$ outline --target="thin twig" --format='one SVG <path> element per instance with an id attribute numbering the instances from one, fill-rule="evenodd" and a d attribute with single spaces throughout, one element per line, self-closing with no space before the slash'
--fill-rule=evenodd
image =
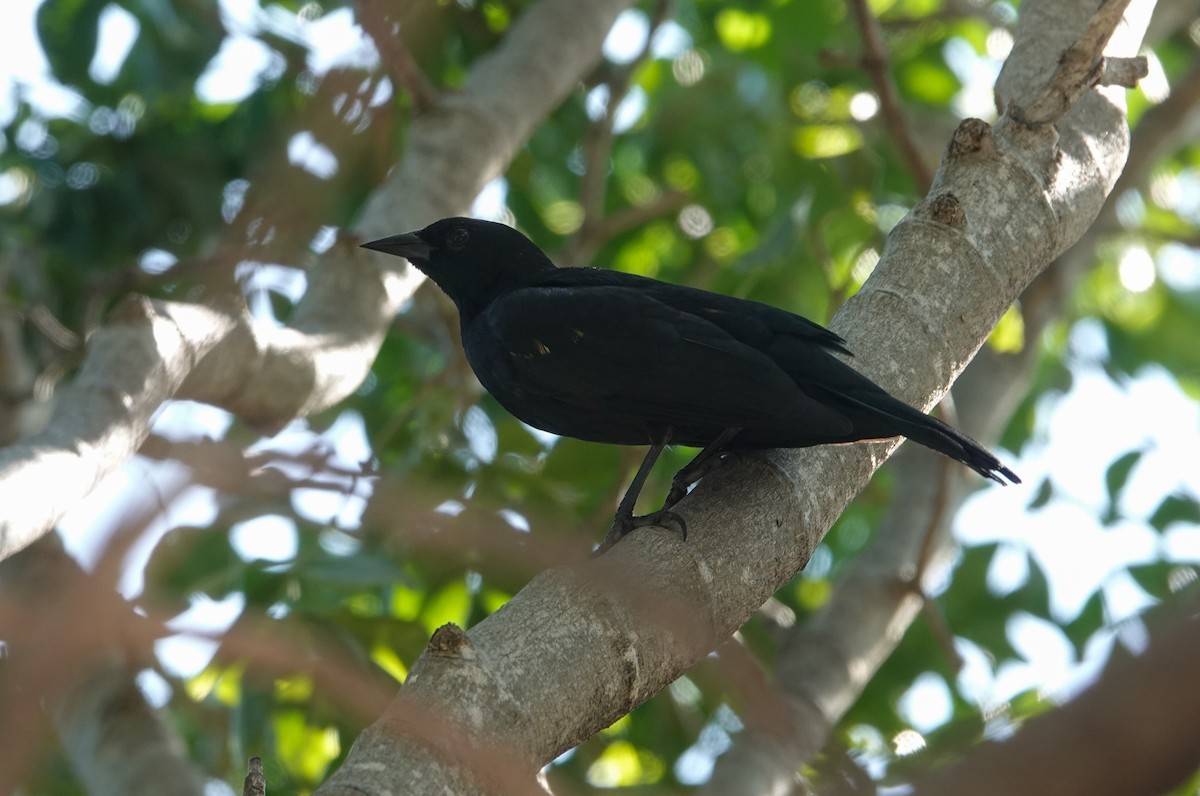
<path id="1" fill-rule="evenodd" d="M 247 765 L 248 771 L 244 781 L 243 790 L 243 796 L 265 796 L 267 792 L 265 774 L 261 758 L 256 756 L 250 758 Z"/>
<path id="2" fill-rule="evenodd" d="M 965 662 L 955 647 L 953 632 L 936 601 L 927 598 L 922 601 L 922 612 L 938 645 L 950 666 L 952 672 L 957 673 L 962 670 Z"/>
<path id="3" fill-rule="evenodd" d="M 893 136 L 900 153 L 913 175 L 920 193 L 927 193 L 932 184 L 933 173 L 916 145 L 912 127 L 902 109 L 895 84 L 888 67 L 888 57 L 879 22 L 870 10 L 866 0 L 847 0 L 860 30 L 864 48 L 862 63 L 880 101 L 880 107 L 888 130 Z"/>
<path id="4" fill-rule="evenodd" d="M 1166 151 L 1192 141 L 1196 130 L 1188 121 L 1200 104 L 1200 61 L 1194 61 L 1188 70 L 1172 82 L 1170 95 L 1161 103 L 1147 110 L 1137 124 L 1136 136 L 1131 147 L 1127 164 L 1112 192 L 1113 201 L 1131 187 L 1146 182 L 1152 168 L 1151 164 L 1161 158 Z"/>
<path id="5" fill-rule="evenodd" d="M 633 77 L 639 68 L 651 55 L 655 33 L 668 18 L 671 7 L 671 0 L 659 0 L 652 15 L 645 43 L 636 57 L 607 82 L 609 93 L 604 115 L 590 126 L 583 143 L 584 171 L 580 180 L 579 199 L 583 212 L 582 222 L 576 236 L 567 247 L 565 253 L 570 262 L 581 264 L 589 260 L 594 251 L 615 233 L 605 217 L 604 208 L 608 176 L 608 165 L 614 140 L 614 126 L 617 109 L 631 90 Z"/>
<path id="6" fill-rule="evenodd" d="M 945 521 L 949 506 L 950 481 L 954 474 L 951 469 L 951 460 L 945 457 L 939 457 L 938 466 L 938 484 L 933 503 L 933 511 L 929 519 L 916 562 L 916 569 L 911 581 L 913 588 L 924 597 L 923 578 L 929 566 L 940 530 Z"/>
<path id="7" fill-rule="evenodd" d="M 679 210 L 691 201 L 691 195 L 685 192 L 672 189 L 659 194 L 645 203 L 619 211 L 603 219 L 601 224 L 600 241 L 607 240 L 626 231 L 643 225 L 652 220 Z"/>
<path id="8" fill-rule="evenodd" d="M 414 108 L 419 112 L 427 110 L 437 104 L 438 90 L 428 79 L 399 35 L 400 23 L 393 21 L 394 14 L 390 14 L 380 7 L 379 0 L 360 0 L 358 7 L 360 23 L 375 42 L 386 70 L 391 78 L 410 93 Z"/>
<path id="9" fill-rule="evenodd" d="M 1131 0 L 1105 0 L 1091 19 L 1085 32 L 1060 58 L 1058 67 L 1038 97 L 1027 107 L 1018 106 L 1015 102 L 1010 104 L 1009 115 L 1017 121 L 1031 127 L 1038 127 L 1055 123 L 1085 91 L 1107 80 L 1129 82 L 1131 73 L 1143 78 L 1149 69 L 1144 58 L 1122 59 L 1121 68 L 1109 70 L 1102 52 L 1122 19 Z"/>
<path id="10" fill-rule="evenodd" d="M 922 599 L 922 610 L 930 629 L 952 670 L 957 673 L 965 663 L 954 646 L 953 633 L 938 603 L 927 594 L 923 584 L 924 577 L 937 546 L 937 541 L 950 509 L 950 482 L 957 475 L 952 471 L 950 459 L 939 456 L 937 490 L 934 497 L 933 508 L 916 561 L 916 570 L 907 587 Z"/>

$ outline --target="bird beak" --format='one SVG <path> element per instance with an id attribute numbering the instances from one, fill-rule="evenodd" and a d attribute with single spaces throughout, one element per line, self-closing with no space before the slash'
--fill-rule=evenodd
<path id="1" fill-rule="evenodd" d="M 389 254 L 403 257 L 413 262 L 428 260 L 433 248 L 414 233 L 404 233 L 361 244 L 361 247 Z"/>

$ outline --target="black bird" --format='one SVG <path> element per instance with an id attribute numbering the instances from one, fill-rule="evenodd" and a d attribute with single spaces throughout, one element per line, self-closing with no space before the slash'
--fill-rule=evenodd
<path id="1" fill-rule="evenodd" d="M 556 434 L 605 443 L 651 446 L 620 504 L 604 548 L 636 526 L 671 523 L 685 533 L 684 521 L 669 510 L 724 452 L 769 448 L 793 448 L 904 436 L 953 458 L 993 481 L 1019 483 L 1019 478 L 984 448 L 960 432 L 898 400 L 834 355 L 851 356 L 842 337 L 804 318 L 764 304 L 615 271 L 555 266 L 536 245 L 510 226 L 479 220 L 449 217 L 420 230 L 362 244 L 366 248 L 404 257 L 431 278 L 458 306 L 465 355 L 482 384 L 509 412 L 531 426 Z M 645 517 L 633 517 L 633 505 L 654 462 L 667 443 L 701 447 L 700 455 L 676 475 L 663 509 Z"/>

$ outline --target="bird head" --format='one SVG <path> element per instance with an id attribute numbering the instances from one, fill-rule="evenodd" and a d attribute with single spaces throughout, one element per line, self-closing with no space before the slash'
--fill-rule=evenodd
<path id="1" fill-rule="evenodd" d="M 419 231 L 396 235 L 362 244 L 363 248 L 403 257 L 428 276 L 455 302 L 464 318 L 482 311 L 492 299 L 504 292 L 519 286 L 538 273 L 554 269 L 554 265 L 538 247 L 518 231 L 504 224 L 480 220 L 454 217 L 438 221 Z"/>

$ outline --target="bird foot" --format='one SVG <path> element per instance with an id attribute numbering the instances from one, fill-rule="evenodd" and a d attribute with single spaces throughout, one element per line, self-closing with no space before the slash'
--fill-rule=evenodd
<path id="1" fill-rule="evenodd" d="M 677 532 L 682 540 L 686 540 L 687 534 L 686 523 L 680 515 L 667 509 L 661 509 L 650 514 L 639 516 L 619 516 L 615 517 L 608 533 L 597 551 L 601 553 L 610 548 L 635 529 L 650 526 L 660 527 Z"/>

